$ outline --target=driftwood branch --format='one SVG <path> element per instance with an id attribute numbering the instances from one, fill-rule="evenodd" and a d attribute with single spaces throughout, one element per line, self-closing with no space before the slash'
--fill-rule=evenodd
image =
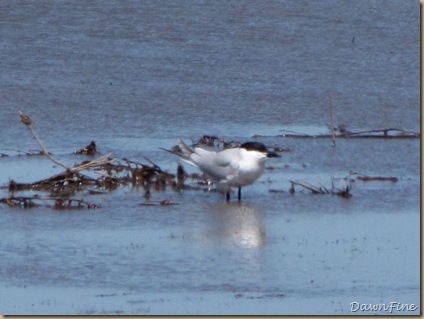
<path id="1" fill-rule="evenodd" d="M 40 147 L 46 157 L 56 164 L 68 170 L 71 168 L 55 159 L 46 149 L 34 130 L 32 125 L 32 121 L 30 117 L 24 114 L 20 111 L 18 111 L 20 115 L 21 121 L 28 129 Z"/>
<path id="2" fill-rule="evenodd" d="M 394 183 L 398 181 L 399 180 L 397 177 L 389 176 L 371 176 L 351 171 L 349 176 L 347 178 L 352 176 L 356 176 L 358 180 L 366 182 L 371 181 L 389 181 Z"/>
<path id="3" fill-rule="evenodd" d="M 93 167 L 100 166 L 110 163 L 113 161 L 109 154 L 88 162 L 85 162 L 78 166 L 72 168 L 54 158 L 51 154 L 46 148 L 41 141 L 32 125 L 33 121 L 29 116 L 24 114 L 20 111 L 18 111 L 20 115 L 21 121 L 28 129 L 40 147 L 44 155 L 53 162 L 58 165 L 64 168 L 66 172 L 73 173 L 82 171 Z M 96 147 L 95 142 L 91 142 L 88 146 L 74 153 L 79 154 L 83 154 L 92 155 L 96 153 Z"/>
<path id="4" fill-rule="evenodd" d="M 394 139 L 416 139 L 420 138 L 420 133 L 402 129 L 395 128 L 379 129 L 361 131 L 355 132 L 351 132 L 346 130 L 345 126 L 340 126 L 333 129 L 336 133 L 335 137 L 340 138 L 371 138 Z M 318 134 L 314 135 L 302 133 L 286 130 L 281 130 L 287 132 L 286 133 L 273 136 L 253 135 L 252 138 L 276 137 L 289 138 L 310 138 L 314 139 L 323 138 L 333 138 L 333 134 Z M 332 130 L 331 124 L 327 126 Z"/>

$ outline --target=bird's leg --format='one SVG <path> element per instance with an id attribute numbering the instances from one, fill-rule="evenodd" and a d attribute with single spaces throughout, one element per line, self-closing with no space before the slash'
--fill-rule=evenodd
<path id="1" fill-rule="evenodd" d="M 238 201 L 241 201 L 241 187 L 239 187 L 238 190 Z"/>
<path id="2" fill-rule="evenodd" d="M 230 189 L 228 189 L 226 193 L 226 201 L 229 202 L 230 200 Z"/>

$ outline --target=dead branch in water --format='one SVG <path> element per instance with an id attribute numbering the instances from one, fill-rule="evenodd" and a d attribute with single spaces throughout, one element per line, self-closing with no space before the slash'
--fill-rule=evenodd
<path id="1" fill-rule="evenodd" d="M 394 183 L 398 181 L 399 180 L 397 177 L 389 176 L 390 177 L 384 176 L 370 176 L 352 171 L 351 171 L 348 177 L 355 176 L 358 180 L 366 182 L 371 181 L 389 181 Z"/>
<path id="2" fill-rule="evenodd" d="M 0 203 L 13 207 L 29 208 L 38 206 L 40 201 L 54 201 L 53 208 L 58 209 L 72 208 L 76 206 L 90 208 L 99 206 L 87 203 L 83 200 L 73 198 L 75 194 L 84 191 L 90 195 L 105 194 L 104 190 L 109 191 L 115 190 L 122 186 L 140 187 L 144 189 L 144 197 L 147 201 L 141 205 L 147 206 L 154 205 L 176 205 L 169 200 L 151 201 L 151 190 L 163 191 L 168 187 L 178 192 L 183 190 L 210 191 L 210 185 L 204 175 L 194 174 L 187 174 L 182 166 L 178 165 L 176 174 L 171 174 L 161 169 L 158 165 L 143 155 L 148 164 L 136 162 L 126 158 L 120 159 L 113 158 L 110 154 L 88 161 L 84 161 L 72 167 L 56 159 L 46 148 L 33 127 L 33 121 L 29 116 L 19 112 L 21 121 L 28 129 L 41 149 L 40 153 L 57 165 L 65 169 L 64 171 L 45 179 L 29 183 L 20 183 L 10 179 L 7 187 L 12 196 L 0 199 Z M 227 142 L 223 139 L 205 135 L 199 140 L 199 144 L 221 148 L 234 147 L 241 144 L 234 142 Z M 97 153 L 97 147 L 94 140 L 88 145 L 72 153 L 86 155 L 93 155 Z M 24 197 L 15 196 L 17 192 L 28 191 L 35 191 L 48 192 L 48 196 L 42 198 L 37 195 Z M 274 152 L 292 151 L 290 150 L 275 146 Z M 85 173 L 91 173 L 90 177 Z"/>
<path id="3" fill-rule="evenodd" d="M 5 151 L 13 152 L 17 153 L 17 156 L 44 156 L 44 155 L 43 151 L 39 150 L 31 150 L 25 151 L 17 149 L 5 149 Z M 2 153 L 1 152 L 0 157 L 6 157 L 11 156 L 10 154 Z"/>
<path id="4" fill-rule="evenodd" d="M 348 198 L 352 196 L 350 192 L 352 188 L 350 184 L 353 182 L 357 180 L 365 182 L 376 181 L 388 181 L 394 183 L 398 181 L 397 177 L 389 176 L 391 177 L 383 176 L 370 176 L 352 171 L 345 177 L 339 178 L 331 178 L 331 190 L 320 183 L 317 185 L 304 181 L 290 181 L 291 185 L 288 193 L 295 194 L 295 186 L 303 188 L 309 191 L 313 194 L 327 194 L 338 195 L 345 198 Z M 334 186 L 334 180 L 342 180 L 346 183 L 349 183 L 349 185 L 338 188 Z"/>
<path id="5" fill-rule="evenodd" d="M 336 131 L 334 125 L 334 109 L 332 101 L 332 97 L 331 95 L 329 99 L 330 107 L 330 123 L 329 127 L 332 133 L 332 146 L 335 147 L 336 145 L 335 136 L 336 138 Z"/>
<path id="6" fill-rule="evenodd" d="M 0 203 L 4 203 L 10 207 L 29 208 L 37 207 L 42 206 L 46 207 L 50 207 L 54 209 L 79 209 L 83 208 L 92 209 L 99 208 L 97 204 L 90 203 L 82 199 L 69 198 L 55 197 L 40 197 L 35 195 L 31 197 L 19 196 L 21 197 L 11 196 L 5 198 L 1 198 Z M 52 205 L 43 204 L 47 202 L 52 202 Z M 36 202 L 38 202 L 44 203 L 42 204 Z"/>
<path id="7" fill-rule="evenodd" d="M 138 204 L 141 206 L 169 206 L 178 205 L 178 203 L 173 202 L 169 200 L 163 200 L 161 201 L 148 201 Z"/>
<path id="8" fill-rule="evenodd" d="M 296 193 L 295 192 L 295 186 L 298 186 L 304 188 L 308 190 L 313 194 L 327 194 L 336 195 L 340 196 L 344 198 L 349 198 L 353 195 L 350 194 L 351 186 L 348 185 L 342 188 L 335 188 L 332 182 L 332 188 L 330 189 L 321 184 L 317 185 L 314 185 L 308 182 L 304 181 L 290 181 L 291 185 L 289 192 L 292 194 Z"/>
<path id="9" fill-rule="evenodd" d="M 178 205 L 169 200 L 161 200 L 157 201 L 151 200 L 152 189 L 161 192 L 168 188 L 178 192 L 183 190 L 210 191 L 210 184 L 203 175 L 186 173 L 183 167 L 179 164 L 175 175 L 161 169 L 158 165 L 148 158 L 144 157 L 147 163 L 141 163 L 124 158 L 120 159 L 114 158 L 109 154 L 89 161 L 84 161 L 71 167 L 57 160 L 46 148 L 38 137 L 33 127 L 33 123 L 30 117 L 19 112 L 22 123 L 28 128 L 42 150 L 40 154 L 44 155 L 51 161 L 65 169 L 64 171 L 46 179 L 30 183 L 19 183 L 11 180 L 7 186 L 10 193 L 9 197 L 0 199 L 0 203 L 11 207 L 30 208 L 42 205 L 56 209 L 91 208 L 99 208 L 96 204 L 89 203 L 82 199 L 73 198 L 82 190 L 86 194 L 93 195 L 106 194 L 123 186 L 128 186 L 142 189 L 146 200 L 141 206 L 167 206 Z M 351 197 L 350 186 L 339 188 L 332 187 L 328 188 L 321 184 L 314 184 L 303 181 L 291 181 L 290 193 L 294 193 L 296 188 L 303 188 L 314 194 L 328 194 L 337 195 L 347 198 Z M 223 139 L 213 136 L 204 135 L 196 145 L 208 146 L 217 149 L 239 146 L 238 142 L 227 142 Z M 351 172 L 350 176 L 362 181 L 378 180 L 383 181 L 388 180 L 395 182 L 397 178 L 372 176 Z M 94 141 L 85 147 L 72 153 L 86 155 L 92 155 L 97 152 Z M 37 195 L 31 196 L 16 196 L 17 192 L 26 190 L 46 192 L 50 195 L 43 197 Z M 292 149 L 285 149 L 274 145 L 274 152 L 288 152 Z M 345 130 L 334 128 L 340 134 L 355 134 Z M 269 170 L 281 169 L 286 167 L 270 167 Z M 43 204 L 53 203 L 49 206 Z M 86 174 L 91 173 L 88 177 Z"/>
<path id="10" fill-rule="evenodd" d="M 20 111 L 18 111 L 20 115 L 21 121 L 28 129 L 42 150 L 45 156 L 55 163 L 56 164 L 68 170 L 70 169 L 68 166 L 55 159 L 47 150 L 44 146 L 40 139 L 38 137 L 32 125 L 32 121 L 30 117 L 24 114 Z"/>
<path id="11" fill-rule="evenodd" d="M 112 162 L 114 160 L 108 155 L 104 156 L 94 160 L 88 162 L 84 162 L 80 165 L 72 168 L 54 158 L 51 154 L 46 148 L 36 133 L 32 125 L 32 119 L 28 116 L 19 111 L 21 121 L 28 129 L 40 147 L 44 155 L 53 162 L 61 167 L 65 168 L 66 172 L 72 173 L 81 171 L 86 170 L 90 168 L 107 164 Z M 87 154 L 93 155 L 96 151 L 96 147 L 95 142 L 91 142 L 91 144 L 84 148 L 74 153 L 78 154 Z"/>
<path id="12" fill-rule="evenodd" d="M 371 139 L 375 138 L 390 139 L 415 139 L 420 138 L 420 133 L 402 129 L 394 128 L 381 129 L 369 130 L 354 132 L 348 131 L 344 125 L 339 126 L 334 128 L 335 133 L 336 133 L 334 137 L 347 139 L 350 138 L 354 138 Z M 252 138 L 276 137 L 285 138 L 310 138 L 314 139 L 323 138 L 333 138 L 333 134 L 319 134 L 313 135 L 283 130 L 284 131 L 288 132 L 288 133 L 271 136 L 257 135 L 253 135 Z M 331 131 L 333 131 L 332 125 L 328 125 Z"/>
<path id="13" fill-rule="evenodd" d="M 126 185 L 130 184 L 135 187 L 142 186 L 145 190 L 145 198 L 150 197 L 150 189 L 164 190 L 168 185 L 175 189 L 177 185 L 174 175 L 164 172 L 161 168 L 146 157 L 144 157 L 151 165 L 138 163 L 124 159 L 121 160 L 126 164 L 121 164 L 119 160 L 112 158 L 109 154 L 90 161 L 85 161 L 73 167 L 66 165 L 55 158 L 47 149 L 44 145 L 33 127 L 33 122 L 31 118 L 19 111 L 21 121 L 28 129 L 41 149 L 42 154 L 57 165 L 63 167 L 65 171 L 43 180 L 30 183 L 18 183 L 13 180 L 9 181 L 8 188 L 9 192 L 13 194 L 20 191 L 31 190 L 37 190 L 47 192 L 51 192 L 49 196 L 41 198 L 37 195 L 30 197 L 17 197 L 13 195 L 6 198 L 0 199 L 0 203 L 15 207 L 21 207 L 28 208 L 37 206 L 36 202 L 43 200 L 55 200 L 54 209 L 64 209 L 78 207 L 97 208 L 97 205 L 88 203 L 83 200 L 75 199 L 69 196 L 92 187 L 96 189 L 88 189 L 89 194 L 95 194 L 99 193 L 98 189 L 103 190 L 115 190 L 121 185 Z M 79 150 L 74 152 L 74 154 L 93 155 L 97 152 L 95 143 L 93 140 L 89 145 Z M 85 170 L 101 176 L 97 178 L 87 176 L 82 174 Z M 171 204 L 167 201 L 163 201 L 162 205 Z M 179 189 L 183 188 L 184 185 L 180 185 Z"/>

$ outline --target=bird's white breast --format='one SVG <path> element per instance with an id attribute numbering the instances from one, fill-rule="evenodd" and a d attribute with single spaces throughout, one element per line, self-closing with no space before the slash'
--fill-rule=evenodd
<path id="1" fill-rule="evenodd" d="M 233 180 L 230 184 L 234 186 L 244 186 L 252 183 L 256 180 L 262 175 L 264 168 L 264 163 L 266 159 L 266 155 L 257 152 L 247 151 L 241 148 L 239 151 L 238 170 Z"/>

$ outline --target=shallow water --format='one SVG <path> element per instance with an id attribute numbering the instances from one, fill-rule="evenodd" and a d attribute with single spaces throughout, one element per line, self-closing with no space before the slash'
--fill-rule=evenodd
<path id="1" fill-rule="evenodd" d="M 267 164 L 270 169 L 254 184 L 243 189 L 243 203 L 226 203 L 221 194 L 200 191 L 152 192 L 152 200 L 172 199 L 174 206 L 139 206 L 144 200 L 142 190 L 125 187 L 105 195 L 77 194 L 102 206 L 98 210 L 57 211 L 44 207 L 23 210 L 0 205 L 0 292 L 0 314 L 352 314 L 350 302 L 420 304 L 419 266 L 420 170 L 419 140 L 338 139 L 334 149 L 330 140 L 276 138 L 284 129 L 305 133 L 328 132 L 330 95 L 334 106 L 336 124 L 346 124 L 350 130 L 397 128 L 419 131 L 419 3 L 392 1 L 366 1 L 344 2 L 339 1 L 197 2 L 91 2 L 83 6 L 65 1 L 39 2 L 0 2 L 0 47 L 1 67 L 0 152 L 9 156 L 0 158 L 0 187 L 9 181 L 32 182 L 62 171 L 45 158 L 20 155 L 16 150 L 38 149 L 26 128 L 20 123 L 17 110 L 30 114 L 45 145 L 58 159 L 71 165 L 85 159 L 70 153 L 95 140 L 101 153 L 143 162 L 146 155 L 163 169 L 175 173 L 177 160 L 157 147 L 172 148 L 178 137 L 195 140 L 204 134 L 217 135 L 227 140 L 244 141 L 257 134 L 269 137 L 256 138 L 268 145 L 293 149 Z M 345 177 L 352 171 L 373 176 L 397 177 L 399 182 L 352 182 L 351 199 L 328 195 L 313 195 L 301 189 L 290 195 L 290 180 L 303 180 L 331 187 L 331 178 Z M 0 199 L 9 195 L 5 188 L 0 188 Z"/>

